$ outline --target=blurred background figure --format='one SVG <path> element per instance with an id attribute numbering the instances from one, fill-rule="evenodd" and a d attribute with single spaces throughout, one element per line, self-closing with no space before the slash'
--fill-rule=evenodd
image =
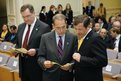
<path id="1" fill-rule="evenodd" d="M 11 25 L 13 26 L 10 26 L 10 29 L 11 33 L 8 38 L 3 41 L 13 42 L 11 43 L 15 44 L 17 40 L 16 39 L 17 27 L 15 25 Z"/>
<path id="2" fill-rule="evenodd" d="M 92 13 L 93 15 L 93 21 L 94 19 L 95 23 L 99 23 L 98 22 L 99 17 L 101 17 L 101 15 L 97 9 L 93 9 Z"/>
<path id="3" fill-rule="evenodd" d="M 46 22 L 47 16 L 46 7 L 44 6 L 43 5 L 39 14 L 39 20 L 44 21 L 42 22 Z"/>
<path id="4" fill-rule="evenodd" d="M 109 48 L 110 43 L 111 39 L 110 41 L 107 34 L 108 31 L 104 28 L 102 28 L 100 32 L 101 37 L 102 37 L 105 42 L 107 48 Z"/>
<path id="5" fill-rule="evenodd" d="M 102 24 L 101 25 L 101 30 L 103 28 L 107 29 L 108 27 L 107 23 L 105 19 L 106 18 L 100 17 L 99 16 L 98 23 Z"/>
<path id="6" fill-rule="evenodd" d="M 54 15 L 53 11 L 55 10 L 55 6 L 53 4 L 52 6 L 51 4 L 50 9 L 47 15 L 47 23 L 50 27 L 52 31 L 52 19 Z"/>
<path id="7" fill-rule="evenodd" d="M 55 14 L 59 14 L 57 13 L 62 14 L 63 14 L 63 8 L 61 4 L 59 4 L 57 8 L 57 12 L 56 10 Z"/>
<path id="8" fill-rule="evenodd" d="M 0 35 L 0 41 L 3 41 L 8 38 L 11 33 L 9 32 L 8 25 L 7 24 L 3 24 L 3 25 Z"/>
<path id="9" fill-rule="evenodd" d="M 120 16 L 120 14 L 118 13 L 116 13 L 116 20 L 119 20 Z"/>
<path id="10" fill-rule="evenodd" d="M 92 18 L 93 17 L 92 12 L 93 9 L 95 9 L 95 7 L 91 5 L 91 0 L 90 2 L 89 0 L 88 5 L 86 8 L 86 14 Z"/>
<path id="11" fill-rule="evenodd" d="M 66 7 L 64 11 L 64 15 L 66 16 L 67 24 L 68 26 L 71 25 L 73 17 L 73 12 L 71 8 L 71 4 L 70 6 L 69 2 L 66 6 Z"/>
<path id="12" fill-rule="evenodd" d="M 98 33 L 100 32 L 101 28 L 101 24 L 99 23 L 95 23 L 95 32 Z"/>
<path id="13" fill-rule="evenodd" d="M 106 10 L 104 6 L 103 8 L 103 3 L 100 3 L 100 7 L 98 9 L 101 14 L 105 16 L 103 17 L 106 18 Z"/>

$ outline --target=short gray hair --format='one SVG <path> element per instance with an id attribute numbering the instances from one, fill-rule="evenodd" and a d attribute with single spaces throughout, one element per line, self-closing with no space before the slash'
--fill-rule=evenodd
<path id="1" fill-rule="evenodd" d="M 55 20 L 62 20 L 60 21 L 65 20 L 65 24 L 66 23 L 66 19 L 64 15 L 62 14 L 55 14 L 57 15 L 53 16 L 53 24 L 55 24 Z"/>

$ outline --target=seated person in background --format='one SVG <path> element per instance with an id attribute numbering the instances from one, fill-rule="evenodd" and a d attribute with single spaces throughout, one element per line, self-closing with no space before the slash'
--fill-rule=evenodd
<path id="1" fill-rule="evenodd" d="M 95 32 L 98 33 L 100 32 L 101 28 L 101 24 L 99 23 L 95 23 Z"/>
<path id="2" fill-rule="evenodd" d="M 108 31 L 104 28 L 103 27 L 100 31 L 100 34 L 104 41 L 105 41 L 107 49 L 108 48 L 109 48 L 110 41 L 107 34 Z"/>
<path id="3" fill-rule="evenodd" d="M 15 44 L 16 43 L 16 39 L 17 27 L 14 25 L 13 24 L 10 28 L 11 33 L 7 39 L 4 40 L 7 41 L 11 42 Z"/>
<path id="4" fill-rule="evenodd" d="M 63 12 L 63 8 L 61 4 L 59 4 L 57 8 L 57 12 L 56 10 L 55 14 L 65 14 Z"/>
<path id="5" fill-rule="evenodd" d="M 121 46 L 121 38 L 120 31 L 117 27 L 113 27 L 112 29 L 111 27 L 111 34 L 112 38 L 115 38 L 113 39 L 112 39 L 110 44 L 110 48 L 115 50 L 119 52 L 121 52 L 121 48 L 120 50 Z"/>
<path id="6" fill-rule="evenodd" d="M 101 30 L 103 28 L 107 29 L 108 27 L 107 23 L 105 19 L 106 18 L 101 17 L 98 19 L 98 23 L 102 24 L 101 25 Z"/>
<path id="7" fill-rule="evenodd" d="M 112 16 L 111 19 L 110 24 L 108 24 L 108 26 L 107 30 L 109 31 L 113 26 L 113 24 L 116 20 L 116 18 Z"/>
<path id="8" fill-rule="evenodd" d="M 7 24 L 3 24 L 2 30 L 0 34 L 0 41 L 3 41 L 8 38 L 10 34 Z"/>

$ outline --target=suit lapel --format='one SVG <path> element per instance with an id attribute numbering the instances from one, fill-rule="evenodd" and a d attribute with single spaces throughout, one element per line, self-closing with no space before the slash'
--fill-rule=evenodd
<path id="1" fill-rule="evenodd" d="M 39 30 L 40 29 L 40 25 L 38 24 L 38 20 L 37 20 L 34 27 L 30 36 L 30 38 L 28 44 L 32 41 L 33 38 Z"/>
<path id="2" fill-rule="evenodd" d="M 65 58 L 63 57 L 67 57 L 65 56 L 67 53 L 70 42 L 70 38 L 66 30 L 65 36 L 64 47 L 63 49 L 61 61 Z"/>
<path id="3" fill-rule="evenodd" d="M 86 45 L 85 44 L 87 43 L 91 36 L 93 32 L 92 29 L 87 35 L 81 45 L 79 51 L 80 52 L 84 49 Z"/>
<path id="4" fill-rule="evenodd" d="M 20 38 L 19 41 L 20 39 L 19 43 L 22 47 L 22 39 L 25 28 L 26 24 L 24 23 L 22 27 L 20 27 L 21 31 L 20 32 L 22 33 L 20 33 L 18 38 Z"/>
<path id="5" fill-rule="evenodd" d="M 57 45 L 56 40 L 55 31 L 53 31 L 50 36 L 50 39 L 49 44 L 51 44 L 52 48 L 51 48 L 58 60 L 60 61 L 60 59 L 58 53 Z"/>

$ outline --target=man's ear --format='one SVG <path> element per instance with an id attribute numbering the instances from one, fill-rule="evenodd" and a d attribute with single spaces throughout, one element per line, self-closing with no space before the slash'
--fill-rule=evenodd
<path id="1" fill-rule="evenodd" d="M 52 27 L 55 28 L 55 26 L 52 22 Z"/>

